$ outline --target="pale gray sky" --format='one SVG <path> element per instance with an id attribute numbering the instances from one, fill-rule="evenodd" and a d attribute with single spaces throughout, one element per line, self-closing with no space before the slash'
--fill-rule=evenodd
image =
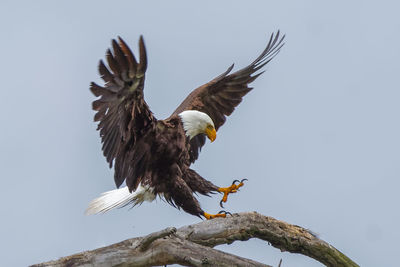
<path id="1" fill-rule="evenodd" d="M 286 45 L 254 85 L 254 89 L 220 130 L 216 142 L 206 145 L 194 168 L 203 176 L 222 186 L 228 185 L 233 179 L 246 178 L 250 179 L 240 193 L 230 197 L 226 207 L 231 212 L 254 211 L 309 228 L 363 266 L 395 266 L 398 261 L 399 220 L 400 128 L 399 121 L 400 7 L 397 1 L 227 1 L 186 1 L 4 1 L 0 2 L 1 61 L 0 118 L 2 129 L 0 134 L 1 190 L 0 250 L 2 266 L 24 266 L 91 249 L 172 226 L 177 227 L 198 222 L 198 218 L 179 211 L 161 201 L 144 204 L 138 208 L 117 210 L 105 215 L 88 217 L 83 214 L 89 201 L 103 192 L 114 188 L 113 175 L 102 155 L 100 142 L 90 105 L 94 98 L 88 90 L 90 81 L 100 81 L 97 71 L 98 60 L 103 58 L 112 38 L 121 35 L 136 53 L 139 35 L 144 34 L 149 60 L 145 92 L 146 99 L 158 119 L 168 116 L 191 90 L 221 73 L 232 63 L 238 68 L 250 63 L 265 47 L 270 34 L 278 29 L 287 34 Z M 317 262 L 300 255 L 283 253 L 261 241 L 253 240 L 219 247 L 226 251 L 274 265 L 283 257 L 283 266 L 322 266 Z M 220 196 L 212 198 L 201 197 L 202 208 L 210 212 L 219 211 Z"/>

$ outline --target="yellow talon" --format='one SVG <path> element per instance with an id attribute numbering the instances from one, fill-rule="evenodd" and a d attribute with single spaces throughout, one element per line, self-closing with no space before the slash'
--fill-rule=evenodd
<path id="1" fill-rule="evenodd" d="M 238 180 L 234 180 L 231 186 L 222 188 L 218 188 L 218 191 L 224 193 L 224 195 L 221 201 L 220 202 L 220 206 L 223 207 L 222 203 L 225 202 L 227 202 L 228 194 L 232 193 L 236 193 L 240 187 L 241 187 L 245 184 L 243 182 L 248 179 L 243 179 L 239 182 L 239 181 Z M 237 181 L 240 184 L 236 184 Z"/>
<path id="2" fill-rule="evenodd" d="M 208 220 L 213 219 L 218 217 L 222 217 L 225 218 L 227 214 L 232 215 L 231 213 L 225 211 L 221 211 L 217 214 L 211 214 L 204 212 L 203 216 Z"/>

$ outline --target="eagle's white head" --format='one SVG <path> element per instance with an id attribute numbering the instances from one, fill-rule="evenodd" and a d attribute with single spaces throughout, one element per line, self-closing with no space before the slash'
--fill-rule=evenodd
<path id="1" fill-rule="evenodd" d="M 206 134 L 209 139 L 213 142 L 216 138 L 216 132 L 214 124 L 211 118 L 205 113 L 195 110 L 186 110 L 179 114 L 183 124 L 183 126 L 187 136 L 191 139 L 199 134 Z"/>

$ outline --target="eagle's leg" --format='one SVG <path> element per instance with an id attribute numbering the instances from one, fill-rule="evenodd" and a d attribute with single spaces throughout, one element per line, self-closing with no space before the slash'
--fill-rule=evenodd
<path id="1" fill-rule="evenodd" d="M 220 213 L 215 214 L 211 214 L 204 212 L 203 216 L 208 220 L 213 219 L 218 217 L 222 217 L 225 218 L 227 214 L 232 215 L 230 212 L 222 211 L 218 212 Z"/>
<path id="2" fill-rule="evenodd" d="M 231 186 L 228 187 L 224 187 L 218 188 L 218 191 L 224 194 L 224 195 L 221 201 L 220 202 L 220 206 L 223 207 L 223 202 L 227 202 L 228 195 L 231 193 L 236 193 L 240 187 L 241 187 L 245 184 L 243 182 L 248 180 L 246 179 L 242 179 L 241 181 L 237 180 L 234 180 Z M 238 182 L 238 184 L 235 183 Z"/>

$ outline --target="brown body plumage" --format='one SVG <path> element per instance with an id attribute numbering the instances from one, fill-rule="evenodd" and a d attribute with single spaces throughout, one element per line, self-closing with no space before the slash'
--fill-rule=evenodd
<path id="1" fill-rule="evenodd" d="M 174 206 L 196 216 L 204 216 L 204 212 L 193 194 L 197 192 L 206 195 L 212 192 L 217 192 L 219 188 L 196 173 L 190 166 L 198 157 L 201 147 L 205 144 L 206 138 L 205 132 L 193 136 L 189 136 L 183 125 L 181 113 L 188 110 L 196 110 L 207 114 L 211 119 L 216 131 L 224 123 L 226 118 L 242 100 L 242 97 L 250 91 L 248 84 L 255 80 L 262 72 L 253 75 L 272 59 L 279 51 L 283 44 L 278 32 L 275 36 L 271 35 L 268 46 L 256 60 L 248 66 L 230 75 L 233 65 L 225 72 L 208 83 L 198 88 L 191 93 L 174 112 L 170 117 L 164 120 L 157 120 L 153 115 L 143 97 L 144 79 L 147 66 L 147 60 L 144 42 L 142 36 L 139 41 L 140 54 L 138 63 L 129 48 L 120 37 L 118 41 L 112 40 L 113 53 L 109 49 L 106 56 L 109 68 L 100 60 L 99 71 L 105 83 L 104 88 L 92 82 L 91 90 L 99 99 L 93 102 L 93 108 L 96 112 L 95 121 L 99 121 L 98 127 L 103 145 L 103 152 L 111 168 L 114 164 L 115 173 L 114 177 L 117 188 L 125 181 L 130 192 L 135 192 L 139 186 L 144 187 L 152 194 L 161 196 Z M 119 202 L 110 207 L 94 210 L 94 212 L 105 211 L 114 207 L 139 202 L 136 198 L 126 202 Z"/>

